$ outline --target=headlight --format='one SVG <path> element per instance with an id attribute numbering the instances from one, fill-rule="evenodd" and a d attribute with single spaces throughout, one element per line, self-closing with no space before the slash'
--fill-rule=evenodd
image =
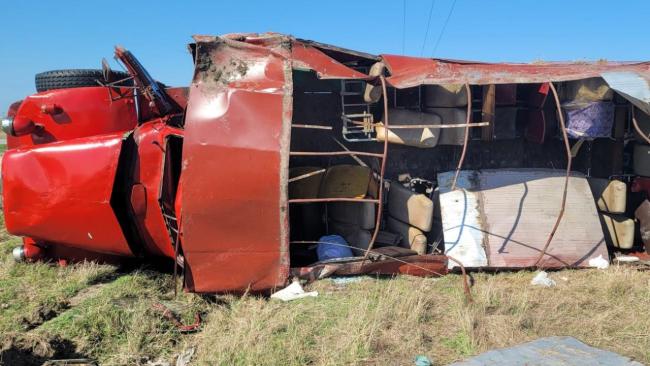
<path id="1" fill-rule="evenodd" d="M 14 134 L 13 127 L 13 118 L 12 118 L 6 117 L 8 118 L 2 119 L 1 125 L 2 131 L 9 135 L 13 135 Z"/>

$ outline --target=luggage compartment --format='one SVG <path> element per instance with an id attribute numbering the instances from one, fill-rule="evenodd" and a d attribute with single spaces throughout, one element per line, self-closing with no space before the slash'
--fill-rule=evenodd
<path id="1" fill-rule="evenodd" d="M 290 204 L 291 267 L 318 264 L 317 248 L 321 237 L 338 234 L 347 242 L 355 256 L 364 255 L 374 233 L 380 240 L 374 240 L 373 248 L 400 246 L 421 255 L 447 253 L 450 249 L 451 232 L 458 229 L 444 226 L 462 215 L 440 200 L 439 187 L 450 182 L 465 148 L 460 177 L 471 178 L 473 172 L 488 172 L 497 180 L 523 172 L 540 172 L 554 178 L 539 186 L 542 178 L 518 174 L 518 185 L 526 186 L 537 196 L 528 198 L 527 220 L 518 222 L 516 202 L 502 207 L 509 212 L 505 217 L 486 213 L 485 220 L 504 220 L 503 227 L 515 228 L 521 232 L 535 232 L 534 245 L 517 245 L 505 230 L 491 245 L 489 229 L 485 240 L 476 240 L 483 259 L 465 262 L 468 267 L 507 268 L 534 266 L 560 210 L 567 159 L 556 103 L 546 83 L 488 85 L 470 85 L 469 90 L 463 85 L 424 85 L 402 89 L 388 87 L 386 95 L 368 102 L 363 99 L 364 81 L 321 80 L 312 72 L 294 71 L 293 125 L 290 151 L 295 152 L 313 151 L 318 154 L 292 155 L 289 164 L 289 200 L 319 198 L 318 202 Z M 555 83 L 560 99 L 560 106 L 568 131 L 572 157 L 572 177 L 569 181 L 568 216 L 561 220 L 559 231 L 544 262 L 553 266 L 588 266 L 588 259 L 608 255 L 607 249 L 623 250 L 642 247 L 640 236 L 628 233 L 634 209 L 641 203 L 640 195 L 627 192 L 636 175 L 645 174 L 641 143 L 632 141 L 635 132 L 630 125 L 632 104 L 609 88 L 601 78 Z M 326 200 L 335 196 L 323 193 L 330 184 L 321 177 L 341 168 L 370 172 L 371 182 L 384 182 L 381 190 L 362 183 L 354 192 L 340 197 L 366 200 L 362 202 L 331 203 Z M 612 238 L 602 218 L 607 205 L 626 232 Z M 523 248 L 510 256 L 499 254 L 498 241 Z M 350 188 L 356 184 L 352 174 L 345 174 L 339 183 Z M 386 139 L 388 143 L 384 174 L 381 178 L 383 146 Z M 470 181 L 458 185 L 461 195 L 472 191 Z M 466 148 L 464 127 L 467 122 L 480 125 L 469 129 Z M 393 244 L 383 238 L 382 233 L 398 237 Z M 355 68 L 364 73 L 370 66 L 356 63 Z M 388 131 L 384 119 L 384 101 L 388 108 Z M 413 208 L 413 202 L 427 202 L 431 204 Z M 565 243 L 581 243 L 571 250 Z M 427 182 L 429 188 L 422 191 L 421 182 Z M 570 230 L 570 225 L 579 226 L 580 230 Z M 483 198 L 477 198 L 476 204 L 481 206 Z M 580 215 L 585 207 L 590 215 Z M 404 192 L 412 198 L 398 197 Z M 311 172 L 316 175 L 299 178 Z"/>

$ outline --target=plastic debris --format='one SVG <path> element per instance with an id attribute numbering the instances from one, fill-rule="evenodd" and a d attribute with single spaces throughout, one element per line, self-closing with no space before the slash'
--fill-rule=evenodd
<path id="1" fill-rule="evenodd" d="M 540 271 L 531 281 L 531 284 L 534 285 L 546 287 L 552 287 L 556 286 L 556 282 L 552 279 L 548 277 L 548 273 L 544 271 Z"/>
<path id="2" fill-rule="evenodd" d="M 419 355 L 415 357 L 415 366 L 431 366 L 432 364 L 432 363 L 427 356 L 423 355 Z"/>
<path id="3" fill-rule="evenodd" d="M 175 366 L 185 366 L 189 365 L 189 363 L 195 352 L 195 348 L 191 346 L 191 348 L 186 349 L 182 352 L 181 352 L 176 360 L 176 362 Z"/>
<path id="4" fill-rule="evenodd" d="M 365 276 L 351 276 L 349 277 L 332 277 L 331 279 L 333 283 L 339 286 L 344 286 L 353 283 L 359 282 L 364 280 L 368 278 Z"/>
<path id="5" fill-rule="evenodd" d="M 306 297 L 318 297 L 318 291 L 306 292 L 304 290 L 298 281 L 294 281 L 292 284 L 283 289 L 276 292 L 271 295 L 271 298 L 278 299 L 285 301 L 289 301 Z"/>
<path id="6" fill-rule="evenodd" d="M 547 366 L 552 365 L 575 366 L 589 365 L 612 366 L 641 366 L 642 364 L 624 356 L 608 351 L 589 346 L 572 337 L 546 337 L 512 347 L 492 350 L 466 360 L 454 363 L 448 366 L 517 366 L 521 365 L 534 366 Z"/>
<path id="7" fill-rule="evenodd" d="M 638 262 L 640 261 L 639 257 L 631 255 L 617 255 L 613 260 L 619 263 L 629 263 Z"/>
<path id="8" fill-rule="evenodd" d="M 590 259 L 588 263 L 590 267 L 592 267 L 600 269 L 607 269 L 609 266 L 609 261 L 605 259 L 602 255 L 599 255 L 598 257 Z"/>

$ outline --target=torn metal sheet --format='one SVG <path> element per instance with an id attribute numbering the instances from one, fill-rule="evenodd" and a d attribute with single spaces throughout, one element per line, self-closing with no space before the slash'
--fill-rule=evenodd
<path id="1" fill-rule="evenodd" d="M 405 274 L 423 277 L 439 276 L 447 274 L 447 260 L 445 256 L 437 255 L 413 255 L 396 258 L 386 258 L 375 261 L 358 258 L 347 262 L 317 263 L 308 267 L 291 268 L 291 275 L 301 279 L 305 279 L 311 281 L 324 278 L 331 276 L 343 276 L 369 274 L 382 275 L 388 275 Z"/>
<path id="2" fill-rule="evenodd" d="M 514 268 L 534 267 L 560 210 L 565 173 L 558 170 L 512 169 L 503 170 L 461 171 L 457 185 L 459 189 L 451 191 L 450 187 L 455 172 L 447 172 L 438 175 L 442 220 L 446 252 L 462 262 L 465 267 Z M 553 268 L 564 267 L 587 267 L 589 259 L 608 256 L 603 233 L 593 197 L 586 179 L 582 174 L 574 173 L 570 179 L 565 213 L 546 255 L 540 262 L 540 266 Z M 456 264 L 450 262 L 450 268 Z"/>
<path id="3" fill-rule="evenodd" d="M 464 61 L 421 58 L 392 55 L 381 55 L 383 61 L 386 65 L 391 75 L 387 80 L 391 86 L 398 88 L 406 88 L 426 84 L 462 84 L 467 83 L 475 85 L 527 83 L 539 83 L 574 80 L 596 77 L 600 77 L 602 73 L 614 71 L 650 72 L 650 62 L 641 62 L 633 63 L 600 61 L 594 62 L 574 62 L 570 63 L 544 62 L 526 64 L 522 63 L 488 63 Z"/>
<path id="4" fill-rule="evenodd" d="M 198 37 L 196 47 L 196 70 L 190 91 L 185 123 L 181 184 L 182 210 L 182 241 L 189 289 L 200 292 L 261 291 L 284 285 L 289 271 L 287 202 L 286 195 L 292 99 L 291 65 L 287 39 L 282 37 L 266 39 L 267 47 L 230 40 Z"/>
<path id="5" fill-rule="evenodd" d="M 610 87 L 638 108 L 647 114 L 650 114 L 650 86 L 649 82 L 650 78 L 650 74 L 640 74 L 636 72 L 606 72 L 601 75 Z"/>
<path id="6" fill-rule="evenodd" d="M 303 70 L 311 70 L 315 71 L 318 77 L 322 79 L 369 79 L 369 76 L 344 65 L 315 48 L 299 42 L 293 42 L 292 47 L 292 64 L 294 69 Z"/>

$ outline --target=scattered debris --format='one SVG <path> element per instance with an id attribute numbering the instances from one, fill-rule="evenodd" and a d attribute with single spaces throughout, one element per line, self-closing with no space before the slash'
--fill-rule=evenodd
<path id="1" fill-rule="evenodd" d="M 332 277 L 331 280 L 335 285 L 342 286 L 348 285 L 348 284 L 360 282 L 366 279 L 368 279 L 368 277 L 364 276 L 351 276 L 347 277 Z"/>
<path id="2" fill-rule="evenodd" d="M 169 308 L 161 303 L 155 303 L 153 306 L 154 309 L 162 313 L 162 316 L 172 321 L 178 330 L 183 333 L 193 332 L 199 329 L 201 325 L 201 318 L 199 313 L 195 314 L 195 321 L 193 324 L 187 325 L 182 324 L 177 315 L 172 312 Z"/>
<path id="3" fill-rule="evenodd" d="M 531 280 L 531 284 L 533 285 L 547 287 L 552 287 L 556 286 L 556 282 L 553 279 L 549 278 L 547 272 L 543 271 L 541 271 Z"/>
<path id="4" fill-rule="evenodd" d="M 318 297 L 318 291 L 306 292 L 304 290 L 298 281 L 294 281 L 292 284 L 283 289 L 276 292 L 271 295 L 271 298 L 278 299 L 285 301 L 289 301 L 306 297 Z"/>
<path id="5" fill-rule="evenodd" d="M 43 363 L 43 366 L 97 366 L 98 364 L 93 360 L 86 358 L 80 359 L 68 359 L 50 360 Z"/>
<path id="6" fill-rule="evenodd" d="M 190 347 L 192 348 L 185 349 L 178 357 L 176 361 L 176 366 L 187 366 L 191 360 L 191 359 L 195 353 L 195 347 Z"/>
<path id="7" fill-rule="evenodd" d="M 432 364 L 432 363 L 428 357 L 424 355 L 419 355 L 415 357 L 415 366 L 431 366 Z"/>
<path id="8" fill-rule="evenodd" d="M 146 366 L 171 366 L 171 364 L 169 362 L 161 360 L 158 360 L 154 361 L 148 361 L 146 364 Z"/>
<path id="9" fill-rule="evenodd" d="M 640 261 L 639 257 L 633 255 L 629 255 L 617 254 L 613 260 L 616 262 L 621 263 L 629 263 L 638 262 Z"/>
<path id="10" fill-rule="evenodd" d="M 525 365 L 532 366 L 559 365 L 574 366 L 583 365 L 622 366 L 641 366 L 642 364 L 612 352 L 591 347 L 572 337 L 545 337 L 513 347 L 488 351 L 482 354 L 464 361 L 454 363 L 449 366 L 506 366 Z"/>
<path id="11" fill-rule="evenodd" d="M 598 256 L 598 257 L 590 259 L 589 262 L 589 266 L 592 267 L 600 269 L 607 269 L 609 266 L 609 261 L 606 259 L 601 255 Z"/>

